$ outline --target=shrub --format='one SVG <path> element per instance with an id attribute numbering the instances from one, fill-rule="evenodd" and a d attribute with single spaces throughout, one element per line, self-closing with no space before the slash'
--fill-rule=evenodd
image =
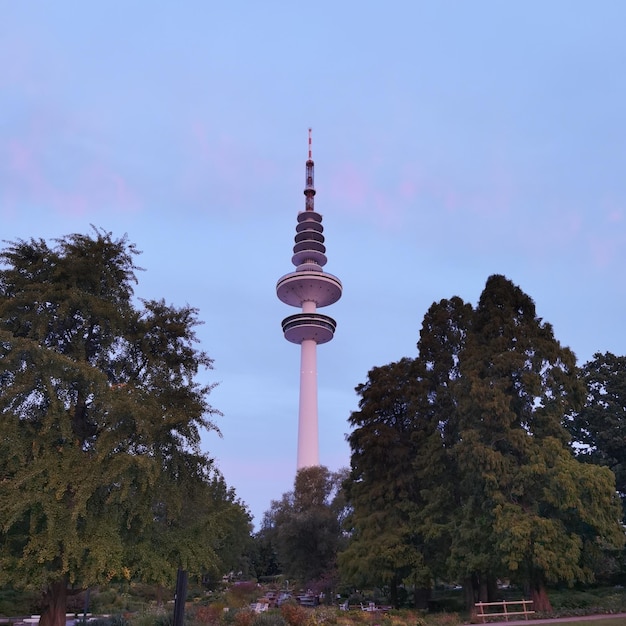
<path id="1" fill-rule="evenodd" d="M 280 608 L 281 614 L 286 623 L 290 626 L 305 626 L 309 617 L 306 609 L 292 601 L 281 604 Z"/>
<path id="2" fill-rule="evenodd" d="M 271 612 L 266 612 L 258 614 L 252 622 L 252 626 L 289 626 L 285 620 L 280 613 L 273 611 Z"/>
<path id="3" fill-rule="evenodd" d="M 130 626 L 171 626 L 173 622 L 173 614 L 162 609 L 158 608 L 156 609 L 148 610 L 132 616 L 130 620 Z M 88 626 L 92 626 L 90 622 Z"/>
<path id="4" fill-rule="evenodd" d="M 220 624 L 224 612 L 222 604 L 212 604 L 208 605 L 199 605 L 189 612 L 191 620 L 197 624 L 208 625 L 215 625 Z"/>
<path id="5" fill-rule="evenodd" d="M 251 626 L 256 616 L 254 612 L 248 609 L 243 609 L 235 612 L 233 619 L 235 626 Z"/>
<path id="6" fill-rule="evenodd" d="M 254 582 L 251 581 L 247 582 L 238 582 L 231 586 L 226 593 L 226 602 L 228 606 L 239 608 L 247 605 L 256 599 L 259 593 L 259 586 Z"/>
<path id="7" fill-rule="evenodd" d="M 118 598 L 118 593 L 113 589 L 107 589 L 103 591 L 95 591 L 90 594 L 89 603 L 89 611 L 93 613 L 106 613 L 115 612 L 111 610 L 122 606 L 121 598 Z"/>
<path id="8" fill-rule="evenodd" d="M 319 606 L 309 613 L 307 622 L 308 626 L 318 625 L 319 626 L 333 625 L 337 624 L 337 612 L 335 608 L 326 606 Z"/>

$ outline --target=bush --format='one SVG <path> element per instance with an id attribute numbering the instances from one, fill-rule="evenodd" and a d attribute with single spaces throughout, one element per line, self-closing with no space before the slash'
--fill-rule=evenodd
<path id="1" fill-rule="evenodd" d="M 273 612 L 266 612 L 258 614 L 252 622 L 252 626 L 289 626 L 285 620 L 280 613 L 272 611 Z"/>
<path id="2" fill-rule="evenodd" d="M 259 586 L 254 582 L 244 582 L 236 583 L 230 587 L 226 593 L 226 604 L 231 607 L 240 608 L 246 606 L 255 600 L 259 594 Z"/>
<path id="3" fill-rule="evenodd" d="M 290 602 L 283 603 L 280 608 L 281 614 L 285 622 L 290 626 L 305 626 L 308 619 L 308 613 L 304 608 L 293 601 L 288 601 Z"/>
<path id="4" fill-rule="evenodd" d="M 337 611 L 334 607 L 320 606 L 309 613 L 307 622 L 308 626 L 318 625 L 319 626 L 333 625 L 337 624 Z"/>
<path id="5" fill-rule="evenodd" d="M 156 609 L 154 610 L 149 610 L 133 616 L 130 620 L 130 626 L 172 626 L 173 622 L 173 615 L 171 612 L 167 612 L 162 609 Z M 92 626 L 90 622 L 88 626 Z"/>
<path id="6" fill-rule="evenodd" d="M 235 626 L 251 626 L 256 616 L 254 612 L 248 609 L 243 609 L 235 612 L 233 619 Z"/>
<path id="7" fill-rule="evenodd" d="M 192 622 L 203 625 L 216 625 L 221 623 L 224 612 L 222 604 L 212 604 L 210 605 L 199 605 L 189 611 L 189 616 Z"/>
<path id="8" fill-rule="evenodd" d="M 106 613 L 115 612 L 115 609 L 121 608 L 123 603 L 121 598 L 115 589 L 107 589 L 103 591 L 95 591 L 90 594 L 89 601 L 89 611 L 92 613 Z"/>

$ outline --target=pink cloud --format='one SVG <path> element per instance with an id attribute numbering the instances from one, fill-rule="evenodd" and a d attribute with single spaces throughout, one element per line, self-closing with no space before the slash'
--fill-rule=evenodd
<path id="1" fill-rule="evenodd" d="M 82 136 L 79 129 L 73 128 L 72 124 L 54 123 L 50 116 L 40 115 L 30 120 L 28 128 L 16 135 L 5 140 L 4 148 L 0 148 L 0 195 L 5 215 L 16 213 L 22 208 L 36 206 L 63 215 L 96 215 L 103 211 L 135 211 L 141 208 L 140 199 L 126 178 L 110 164 L 83 148 L 78 138 Z"/>

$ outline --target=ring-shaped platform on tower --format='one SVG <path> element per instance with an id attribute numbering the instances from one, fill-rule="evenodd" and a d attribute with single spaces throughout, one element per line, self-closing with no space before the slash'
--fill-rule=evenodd
<path id="1" fill-rule="evenodd" d="M 278 298 L 287 305 L 301 307 L 303 302 L 312 301 L 320 308 L 333 304 L 341 298 L 342 292 L 342 284 L 338 278 L 329 273 L 317 271 L 301 271 L 287 274 L 278 280 L 276 288 Z"/>

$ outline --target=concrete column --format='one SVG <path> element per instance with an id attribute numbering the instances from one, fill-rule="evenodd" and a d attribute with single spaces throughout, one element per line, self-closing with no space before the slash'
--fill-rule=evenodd
<path id="1" fill-rule="evenodd" d="M 317 343 L 311 339 L 304 339 L 301 344 L 300 396 L 299 403 L 298 438 L 297 469 L 319 465 L 318 424 L 317 377 L 316 355 Z"/>

